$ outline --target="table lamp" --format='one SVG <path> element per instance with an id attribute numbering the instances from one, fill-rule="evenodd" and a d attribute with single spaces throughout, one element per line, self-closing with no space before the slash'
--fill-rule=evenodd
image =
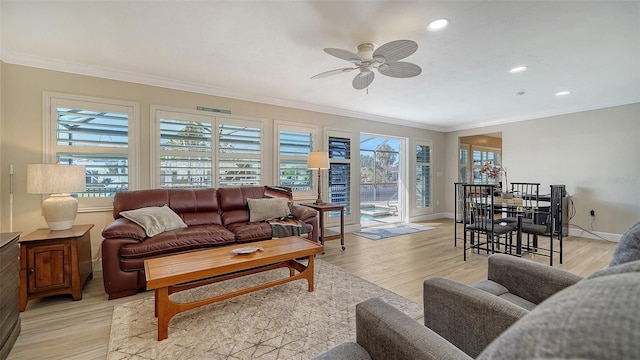
<path id="1" fill-rule="evenodd" d="M 85 166 L 54 164 L 27 164 L 27 193 L 34 194 L 51 194 L 42 204 L 42 213 L 51 230 L 66 230 L 72 227 L 77 213 L 78 203 L 76 199 L 71 197 L 69 193 L 83 192 L 86 188 L 86 183 Z"/>
<path id="2" fill-rule="evenodd" d="M 329 161 L 328 152 L 317 151 L 313 152 L 310 152 L 308 156 L 308 169 L 318 169 L 318 195 L 317 199 L 315 203 L 316 205 L 320 205 L 325 204 L 321 198 L 321 186 L 320 179 L 321 175 L 320 170 L 323 169 L 329 169 Z"/>

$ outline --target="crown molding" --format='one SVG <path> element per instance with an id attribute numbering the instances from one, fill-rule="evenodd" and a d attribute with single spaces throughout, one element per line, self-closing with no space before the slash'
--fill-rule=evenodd
<path id="1" fill-rule="evenodd" d="M 465 130 L 475 129 L 506 124 L 540 119 L 577 113 L 602 109 L 619 106 L 629 105 L 639 103 L 640 99 L 627 101 L 608 103 L 586 108 L 580 107 L 573 108 L 559 112 L 547 111 L 539 112 L 525 116 L 505 118 L 492 121 L 476 123 L 471 123 L 458 126 L 448 127 L 444 128 L 443 132 L 451 132 Z"/>
<path id="2" fill-rule="evenodd" d="M 328 114 L 378 122 L 405 126 L 440 132 L 446 132 L 445 128 L 428 124 L 343 109 L 310 103 L 260 96 L 248 95 L 202 84 L 161 77 L 147 75 L 98 66 L 76 63 L 55 59 L 19 54 L 3 46 L 0 50 L 0 59 L 6 63 L 11 64 L 82 75 L 152 86 L 197 93 L 265 104 L 292 108 Z"/>

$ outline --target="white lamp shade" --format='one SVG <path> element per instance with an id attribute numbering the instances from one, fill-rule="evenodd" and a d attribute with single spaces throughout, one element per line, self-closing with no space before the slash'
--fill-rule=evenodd
<path id="1" fill-rule="evenodd" d="M 328 152 L 316 151 L 314 152 L 310 152 L 308 156 L 308 169 L 329 169 L 329 161 Z"/>
<path id="2" fill-rule="evenodd" d="M 67 193 L 86 191 L 86 185 L 85 166 L 54 164 L 27 164 L 27 192 L 34 194 L 52 194 L 42 204 L 42 213 L 51 230 L 63 230 L 70 229 L 73 225 L 77 213 L 78 201 Z"/>
<path id="3" fill-rule="evenodd" d="M 27 164 L 27 193 L 36 194 L 45 194 L 74 193 L 86 191 L 86 183 L 85 166 L 54 164 Z"/>

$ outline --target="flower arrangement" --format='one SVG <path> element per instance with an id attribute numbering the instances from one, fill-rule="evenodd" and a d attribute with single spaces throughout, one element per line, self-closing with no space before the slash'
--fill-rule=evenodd
<path id="1" fill-rule="evenodd" d="M 502 181 L 502 174 L 504 174 L 505 181 L 503 185 L 503 189 L 508 189 L 508 183 L 507 172 L 506 168 L 499 166 L 501 165 L 496 165 L 491 162 L 485 162 L 479 172 L 486 175 L 490 179 L 497 181 Z"/>

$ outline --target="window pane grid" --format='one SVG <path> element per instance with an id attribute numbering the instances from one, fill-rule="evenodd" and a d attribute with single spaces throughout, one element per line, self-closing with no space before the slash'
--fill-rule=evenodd
<path id="1" fill-rule="evenodd" d="M 86 170 L 86 191 L 82 193 L 78 193 L 78 197 L 109 197 L 114 196 L 116 192 L 124 191 L 128 191 L 128 161 L 126 155 L 114 154 L 93 154 L 71 153 L 57 153 L 58 163 L 73 165 L 84 165 Z"/>
<path id="2" fill-rule="evenodd" d="M 211 174 L 212 158 L 208 157 L 178 156 L 160 156 L 160 188 L 195 188 L 212 187 L 212 178 Z"/>
<path id="3" fill-rule="evenodd" d="M 431 177 L 430 160 L 430 146 L 426 145 L 416 145 L 416 206 L 419 208 L 426 208 L 431 207 L 431 200 L 430 181 Z"/>
<path id="4" fill-rule="evenodd" d="M 231 153 L 254 154 L 261 154 L 261 129 L 252 127 L 223 124 L 219 124 L 219 149 L 220 153 Z"/>
<path id="5" fill-rule="evenodd" d="M 345 214 L 350 214 L 350 190 L 351 168 L 350 164 L 331 163 L 329 171 L 329 198 L 331 203 L 345 206 Z M 340 212 L 331 212 L 330 216 L 339 216 Z"/>
<path id="6" fill-rule="evenodd" d="M 312 134 L 306 132 L 280 131 L 280 145 L 279 149 L 281 157 L 307 157 L 312 148 Z"/>
<path id="7" fill-rule="evenodd" d="M 87 146 L 128 148 L 128 115 L 115 113 L 101 112 L 61 107 L 56 107 L 56 144 L 65 146 Z"/>
<path id="8" fill-rule="evenodd" d="M 219 159 L 219 187 L 225 187 L 238 186 L 259 185 L 261 177 L 261 168 L 260 159 L 240 158 Z"/>
<path id="9" fill-rule="evenodd" d="M 173 150 L 199 152 L 212 152 L 212 134 L 211 136 L 212 127 L 211 123 L 173 119 L 160 118 L 160 146 L 161 150 Z"/>
<path id="10" fill-rule="evenodd" d="M 290 186 L 294 190 L 312 190 L 312 171 L 307 168 L 307 160 L 281 160 L 279 168 L 280 168 L 280 186 Z"/>
<path id="11" fill-rule="evenodd" d="M 121 112 L 89 110 L 58 105 L 66 100 L 51 98 L 52 107 L 55 111 L 55 139 L 52 143 L 51 151 L 55 154 L 57 163 L 85 166 L 85 173 L 86 191 L 77 194 L 78 198 L 104 198 L 113 197 L 117 192 L 129 190 L 129 162 L 128 158 L 129 138 L 129 114 L 125 111 Z M 97 103 L 87 104 L 87 107 L 94 107 Z M 104 103 L 105 107 L 112 107 L 112 105 Z"/>
<path id="12" fill-rule="evenodd" d="M 329 159 L 340 159 L 347 160 L 351 158 L 351 151 L 350 147 L 351 143 L 350 139 L 344 138 L 333 137 L 329 137 Z"/>

